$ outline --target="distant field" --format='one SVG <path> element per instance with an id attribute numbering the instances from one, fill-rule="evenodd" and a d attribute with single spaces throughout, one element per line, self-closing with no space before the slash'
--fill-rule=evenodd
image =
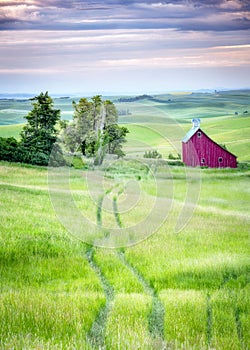
<path id="1" fill-rule="evenodd" d="M 132 102 L 118 102 L 118 97 L 111 97 L 120 113 L 119 122 L 125 125 L 129 128 L 128 142 L 125 147 L 128 155 L 135 157 L 142 157 L 145 151 L 152 149 L 157 149 L 164 157 L 168 157 L 169 153 L 177 154 L 181 152 L 181 141 L 185 134 L 191 127 L 191 119 L 195 117 L 201 118 L 201 128 L 218 143 L 225 144 L 229 151 L 237 155 L 239 161 L 243 161 L 250 160 L 250 91 L 232 91 L 231 92 L 209 93 L 186 93 L 158 95 L 151 99 L 145 99 Z M 17 124 L 26 122 L 24 117 L 31 108 L 31 101 L 27 100 L 7 100 L 2 99 L 0 102 L 0 136 L 6 137 L 11 136 L 17 137 L 22 127 Z M 54 98 L 56 108 L 61 109 L 62 119 L 71 120 L 73 112 L 72 105 L 73 98 Z"/>
<path id="2" fill-rule="evenodd" d="M 21 124 L 25 122 L 25 117 L 32 108 L 32 101 L 28 99 L 0 99 L 0 125 Z M 73 98 L 54 98 L 54 106 L 62 111 L 61 115 L 63 119 L 67 120 L 72 118 L 73 112 L 72 104 Z"/>
<path id="3" fill-rule="evenodd" d="M 233 92 L 207 93 L 171 94 L 159 95 L 154 96 L 154 99 L 144 99 L 133 102 L 118 102 L 118 97 L 106 97 L 115 102 L 118 110 L 123 111 L 129 111 L 131 114 L 120 116 L 120 123 L 143 122 L 151 121 L 150 117 L 159 118 L 171 118 L 183 123 L 189 122 L 191 118 L 195 117 L 206 118 L 226 116 L 234 116 L 237 112 L 239 116 L 244 115 L 244 112 L 250 112 L 250 105 L 249 101 L 250 95 L 250 91 L 231 91 Z M 0 125 L 23 123 L 24 117 L 32 107 L 32 101 L 23 99 L 0 99 Z M 72 104 L 73 99 L 78 102 L 79 98 L 69 98 L 54 98 L 55 107 L 62 111 L 62 119 L 68 119 L 72 118 L 73 111 Z"/>
<path id="4" fill-rule="evenodd" d="M 152 112 L 152 109 L 158 110 L 158 117 L 169 118 L 175 119 L 179 122 L 188 122 L 195 117 L 206 118 L 226 116 L 234 116 L 236 111 L 239 115 L 243 115 L 243 113 L 250 110 L 250 106 L 249 102 L 250 92 L 234 92 L 230 93 L 208 94 L 194 93 L 190 94 L 170 95 L 172 94 L 155 96 L 156 101 L 144 100 L 131 103 L 127 103 L 123 107 L 123 109 L 128 108 L 132 112 L 132 116 L 125 116 L 120 119 L 124 122 L 131 122 L 134 114 L 136 115 L 135 122 L 138 122 L 142 117 L 148 118 Z"/>
<path id="5" fill-rule="evenodd" d="M 125 124 L 132 131 L 128 138 L 133 140 L 133 145 L 131 153 L 138 154 L 143 152 L 143 144 L 141 143 L 136 149 L 133 134 L 138 141 L 146 143 L 148 141 L 150 145 L 160 150 L 165 158 L 170 152 L 177 153 L 181 153 L 181 140 L 185 134 L 192 126 L 191 119 L 198 116 L 201 120 L 201 128 L 218 143 L 225 144 L 229 151 L 237 155 L 239 161 L 243 161 L 250 160 L 250 114 L 249 93 L 241 93 L 234 92 L 230 93 L 210 94 L 199 94 L 161 95 L 156 97 L 157 102 L 148 100 L 140 101 L 118 105 L 118 109 L 129 110 L 131 114 L 119 118 L 120 122 Z M 152 139 L 152 132 L 146 128 L 151 128 L 156 131 L 154 142 Z M 142 131 L 139 136 L 138 128 Z M 158 137 L 160 133 L 163 137 Z"/>
<path id="6" fill-rule="evenodd" d="M 113 188 L 105 194 L 107 201 L 117 199 L 118 209 L 123 201 L 122 192 L 120 201 L 114 184 L 132 183 L 136 181 L 141 191 L 140 206 L 133 206 L 131 210 L 120 213 L 118 222 L 115 207 L 110 212 L 97 206 L 93 199 L 99 195 L 98 188 L 93 188 L 91 196 L 86 182 L 86 170 L 70 170 L 70 184 L 75 202 L 82 215 L 97 224 L 126 227 L 145 217 L 149 209 L 149 203 L 162 199 L 172 202 L 171 210 L 158 232 L 142 242 L 130 248 L 114 249 L 93 248 L 70 235 L 57 219 L 48 193 L 47 168 L 24 166 L 0 162 L 1 211 L 0 240 L 0 348 L 5 349 L 96 349 L 188 349 L 245 350 L 250 348 L 250 314 L 249 204 L 250 200 L 249 183 L 249 170 L 229 169 L 202 169 L 201 174 L 201 188 L 194 182 L 189 183 L 194 192 L 198 192 L 199 198 L 191 219 L 180 233 L 173 232 L 176 222 L 186 198 L 187 183 L 185 167 L 151 166 L 151 174 L 132 160 L 114 164 L 104 175 L 105 188 Z M 156 198 L 155 179 L 156 177 L 164 190 Z M 146 134 L 154 147 L 154 140 L 162 141 L 149 130 Z M 96 176 L 96 171 L 89 170 L 90 179 Z M 199 169 L 194 169 L 193 176 L 199 178 Z M 134 127 L 134 131 L 140 135 L 140 128 Z M 185 204 L 187 211 L 191 202 Z"/>
<path id="7" fill-rule="evenodd" d="M 5 126 L 0 125 L 0 137 L 12 137 L 19 138 L 20 133 L 24 125 L 25 124 L 15 124 L 11 125 L 3 125 Z"/>

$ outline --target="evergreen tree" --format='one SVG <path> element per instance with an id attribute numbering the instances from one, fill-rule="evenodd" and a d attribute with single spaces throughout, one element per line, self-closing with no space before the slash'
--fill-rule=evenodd
<path id="1" fill-rule="evenodd" d="M 57 134 L 56 125 L 60 118 L 60 110 L 55 109 L 53 106 L 53 102 L 52 98 L 48 94 L 48 92 L 43 93 L 33 98 L 33 108 L 26 117 L 27 123 L 24 127 L 21 133 L 21 140 L 20 145 L 24 151 L 24 162 L 41 165 L 47 165 L 48 163 L 52 148 L 57 138 Z"/>

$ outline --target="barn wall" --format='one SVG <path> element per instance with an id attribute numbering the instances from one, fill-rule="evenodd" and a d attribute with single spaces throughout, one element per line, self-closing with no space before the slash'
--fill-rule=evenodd
<path id="1" fill-rule="evenodd" d="M 182 149 L 183 161 L 187 166 L 191 166 L 195 167 L 196 166 L 200 166 L 200 160 L 199 155 L 195 150 L 193 142 L 190 142 L 190 140 L 186 143 L 182 143 Z"/>
<path id="2" fill-rule="evenodd" d="M 213 141 L 205 134 L 199 129 L 187 142 L 182 144 L 183 150 L 183 160 L 186 165 L 191 166 L 207 166 L 213 168 L 222 168 L 227 167 L 236 168 L 237 164 L 236 157 L 232 154 L 226 150 L 225 150 Z"/>

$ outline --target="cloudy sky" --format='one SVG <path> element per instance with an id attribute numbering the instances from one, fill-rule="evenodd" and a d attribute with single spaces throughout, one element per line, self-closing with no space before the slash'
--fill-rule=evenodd
<path id="1" fill-rule="evenodd" d="M 244 0 L 130 0 L 84 1 L 78 0 L 0 0 L 0 92 L 38 92 L 47 90 L 52 93 L 96 92 L 100 93 L 117 92 L 160 92 L 182 90 L 233 88 L 250 88 L 250 0 Z"/>

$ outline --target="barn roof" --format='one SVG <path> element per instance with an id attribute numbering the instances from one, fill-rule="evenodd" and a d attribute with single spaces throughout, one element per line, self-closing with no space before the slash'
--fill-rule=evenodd
<path id="1" fill-rule="evenodd" d="M 232 155 L 237 158 L 238 157 L 226 149 L 224 148 L 219 144 L 210 138 L 206 133 L 201 130 L 199 126 L 193 126 L 188 132 L 182 140 L 182 142 L 187 143 L 194 134 L 199 130 L 209 139 L 215 144 L 226 152 Z"/>
<path id="2" fill-rule="evenodd" d="M 182 140 L 182 142 L 186 143 L 186 141 L 187 143 L 189 139 L 199 130 L 199 126 L 195 127 L 194 127 L 189 130 L 189 131 Z"/>

